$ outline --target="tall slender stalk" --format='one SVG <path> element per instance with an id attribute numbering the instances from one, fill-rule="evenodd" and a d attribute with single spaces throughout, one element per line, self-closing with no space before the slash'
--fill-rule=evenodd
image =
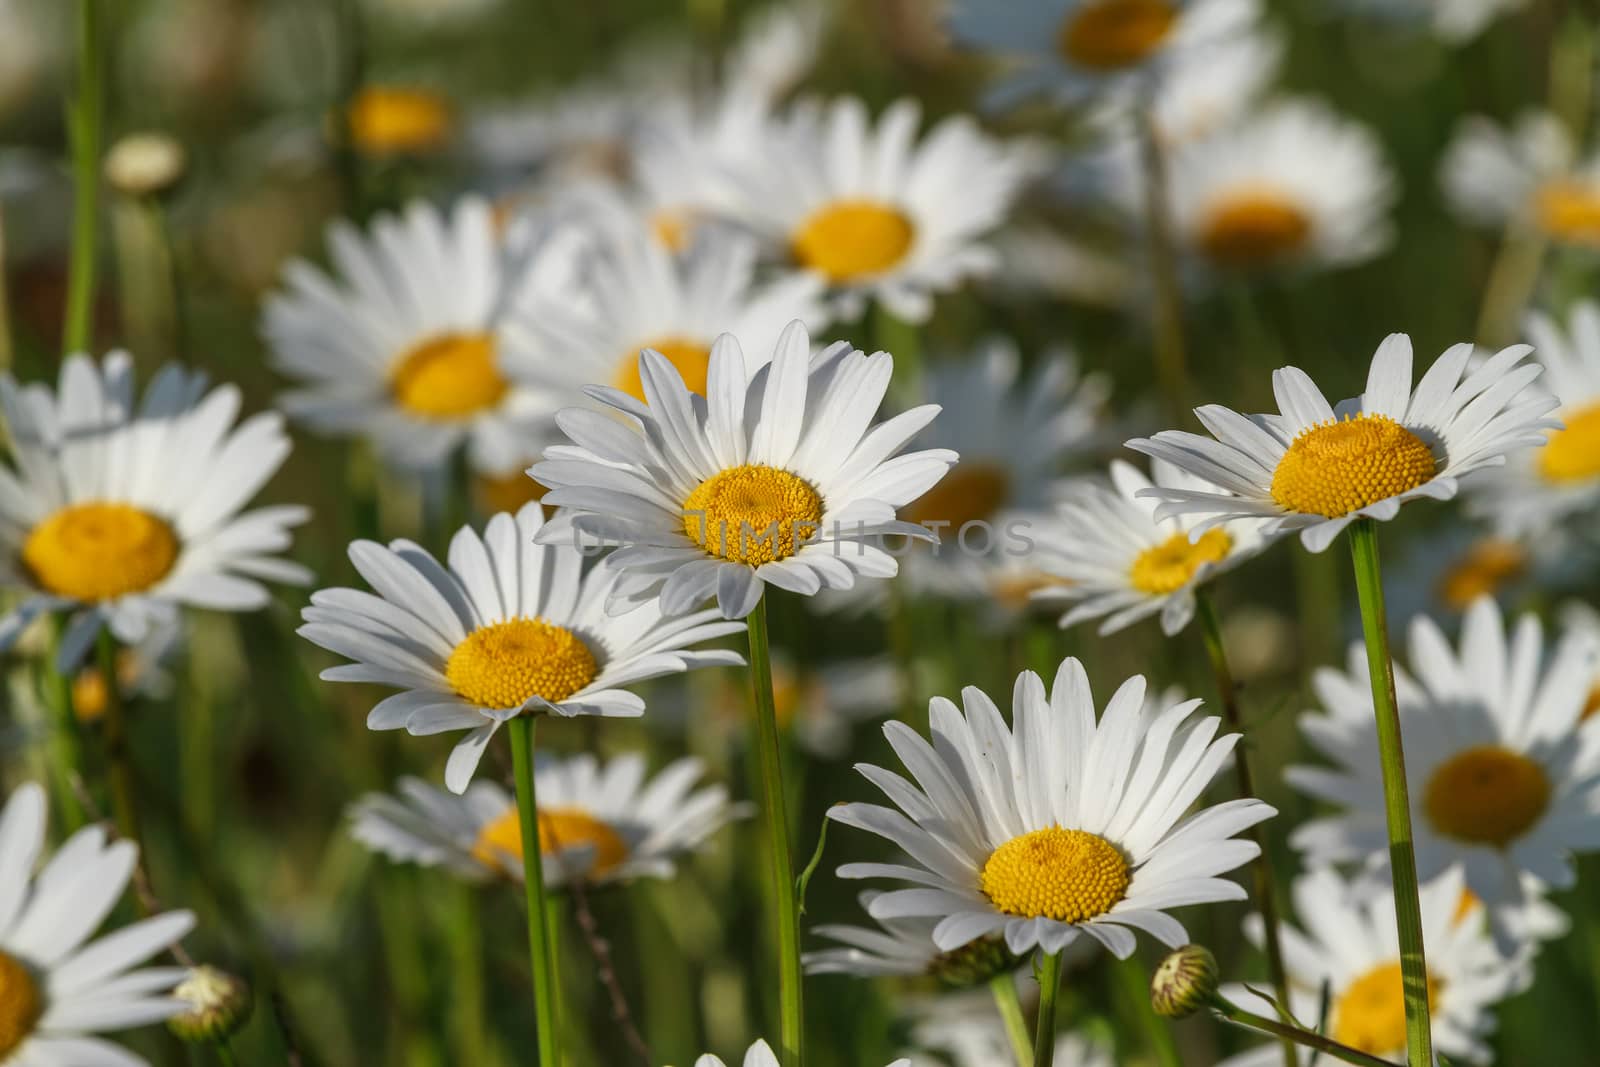
<path id="1" fill-rule="evenodd" d="M 486 1015 L 482 933 L 479 912 L 481 904 L 476 886 L 464 883 L 455 887 L 451 907 L 449 942 L 451 978 L 451 1045 L 454 1062 L 462 1064 L 484 1064 L 489 1062 L 488 1049 L 489 1032 Z"/>
<path id="2" fill-rule="evenodd" d="M 804 1034 L 803 994 L 798 922 L 798 903 L 791 851 L 783 781 L 779 728 L 777 723 L 770 664 L 770 648 L 764 596 L 747 618 L 752 686 L 763 797 L 762 812 L 768 853 L 780 959 L 780 1061 L 783 1067 L 798 1067 L 802 1063 Z"/>
<path id="3" fill-rule="evenodd" d="M 68 834 L 86 823 L 86 813 L 78 790 L 83 776 L 83 747 L 81 730 L 75 713 L 71 678 L 59 668 L 60 643 L 66 626 L 65 619 L 53 622 L 53 639 L 39 665 L 41 690 L 51 717 L 51 784 L 57 811 Z"/>
<path id="4" fill-rule="evenodd" d="M 75 88 L 67 106 L 67 127 L 71 146 L 74 202 L 67 296 L 62 349 L 67 353 L 85 351 L 90 343 L 96 281 L 99 196 L 104 110 L 104 85 L 101 0 L 78 0 L 76 35 L 78 66 Z"/>
<path id="5" fill-rule="evenodd" d="M 1212 1006 L 1222 1017 L 1235 1025 L 1280 1037 L 1287 1043 L 1296 1043 L 1316 1051 L 1362 1067 L 1397 1067 L 1388 1061 L 1342 1044 L 1320 1034 L 1246 1011 L 1219 996 L 1213 999 Z"/>
<path id="6" fill-rule="evenodd" d="M 1138 116 L 1145 215 L 1145 234 L 1156 299 L 1154 331 L 1156 376 L 1169 418 L 1180 420 L 1187 416 L 1187 355 L 1182 322 L 1182 301 L 1173 238 L 1165 159 L 1153 118 L 1148 108 L 1140 108 Z"/>
<path id="7" fill-rule="evenodd" d="M 108 629 L 102 628 L 98 640 L 99 666 L 106 695 L 106 708 L 103 719 L 103 736 L 113 814 L 120 835 L 139 846 L 139 866 L 148 871 L 147 854 L 142 836 L 137 804 L 137 794 L 129 749 L 125 709 L 118 677 L 118 649 L 115 639 Z"/>
<path id="8" fill-rule="evenodd" d="M 1061 952 L 1053 954 L 1044 954 L 1038 969 L 1041 990 L 1033 1062 L 1036 1067 L 1052 1067 L 1056 1041 L 1056 1023 L 1057 1005 L 1063 960 Z"/>
<path id="9" fill-rule="evenodd" d="M 1379 741 L 1395 910 L 1399 937 L 1407 1035 L 1407 1061 L 1410 1067 L 1431 1067 L 1433 1060 L 1428 985 L 1408 792 L 1374 520 L 1362 518 L 1350 525 L 1349 532 Z"/>
<path id="10" fill-rule="evenodd" d="M 1006 1034 L 1018 1067 L 1034 1067 L 1034 1055 L 1027 1024 L 1017 992 L 1014 976 L 1009 969 L 990 979 L 989 985 L 1004 1026 Z"/>
<path id="11" fill-rule="evenodd" d="M 1250 827 L 1249 834 L 1260 851 L 1252 867 L 1256 896 L 1265 928 L 1264 945 L 1270 979 L 1277 1002 L 1287 1010 L 1289 1003 L 1288 983 L 1281 950 L 1279 924 L 1271 866 L 1260 824 Z M 1196 592 L 1197 611 L 1206 648 L 1213 670 L 1225 722 L 1231 731 L 1243 733 L 1237 688 L 1226 654 L 1219 620 L 1208 591 L 1203 589 Z M 1246 737 L 1233 750 L 1238 792 L 1241 798 L 1257 797 L 1249 760 L 1250 739 Z M 1297 1058 L 1292 1042 L 1285 1040 L 1282 1045 L 1285 1067 L 1297 1067 Z"/>
<path id="12" fill-rule="evenodd" d="M 559 1067 L 559 1035 L 556 1006 L 556 972 L 554 951 L 548 935 L 547 908 L 538 825 L 533 762 L 534 737 L 537 718 L 532 715 L 519 715 L 506 725 L 510 734 L 521 832 L 530 961 L 534 993 L 539 1067 Z"/>

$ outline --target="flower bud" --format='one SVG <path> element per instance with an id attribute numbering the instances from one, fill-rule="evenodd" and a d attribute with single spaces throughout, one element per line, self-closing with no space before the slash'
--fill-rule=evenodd
<path id="1" fill-rule="evenodd" d="M 1213 953 L 1203 946 L 1191 944 L 1177 949 L 1164 958 L 1155 971 L 1151 984 L 1152 1005 L 1158 1015 L 1171 1019 L 1180 1019 L 1190 1016 L 1210 1002 L 1217 992 L 1219 985 L 1219 968 Z"/>
<path id="2" fill-rule="evenodd" d="M 104 167 L 107 180 L 112 187 L 129 197 L 142 198 L 161 195 L 174 187 L 183 176 L 187 162 L 186 153 L 181 143 L 167 134 L 148 132 L 128 134 L 112 145 L 105 158 Z"/>
<path id="3" fill-rule="evenodd" d="M 1018 958 L 1008 950 L 1002 937 L 990 937 L 975 940 L 963 946 L 935 957 L 930 965 L 930 972 L 948 987 L 963 988 L 983 984 L 1001 973 L 1015 970 L 1019 964 Z"/>
<path id="4" fill-rule="evenodd" d="M 243 979 L 210 965 L 199 965 L 190 969 L 187 976 L 173 991 L 173 995 L 187 1005 L 186 1010 L 168 1020 L 167 1025 L 174 1034 L 186 1042 L 201 1043 L 211 1042 L 227 1037 L 239 1029 L 249 1018 L 253 999 L 251 989 Z"/>

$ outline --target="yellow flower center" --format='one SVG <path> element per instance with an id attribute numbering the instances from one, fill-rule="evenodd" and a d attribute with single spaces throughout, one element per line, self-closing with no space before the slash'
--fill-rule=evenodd
<path id="1" fill-rule="evenodd" d="M 915 234 L 914 224 L 903 212 L 889 205 L 867 200 L 839 200 L 817 211 L 804 222 L 792 238 L 793 255 L 801 264 L 819 272 L 835 283 L 848 282 L 885 272 L 900 262 L 911 248 Z"/>
<path id="2" fill-rule="evenodd" d="M 1600 474 L 1600 404 L 1593 404 L 1570 414 L 1562 414 L 1564 428 L 1550 434 L 1546 444 L 1537 454 L 1540 474 L 1548 481 L 1561 482 L 1593 478 Z"/>
<path id="3" fill-rule="evenodd" d="M 43 999 L 35 978 L 22 962 L 0 950 L 0 1062 L 21 1046 L 43 1014 Z"/>
<path id="4" fill-rule="evenodd" d="M 1211 261 L 1225 267 L 1240 269 L 1263 267 L 1287 259 L 1303 249 L 1311 233 L 1311 220 L 1302 208 L 1282 194 L 1271 190 L 1249 190 L 1224 196 L 1210 207 L 1200 227 L 1198 241 L 1201 250 Z"/>
<path id="5" fill-rule="evenodd" d="M 1591 244 L 1600 243 L 1600 187 L 1584 182 L 1568 179 L 1558 179 L 1542 186 L 1534 193 L 1534 214 L 1540 228 L 1550 237 L 1570 243 Z"/>
<path id="6" fill-rule="evenodd" d="M 604 877 L 628 859 L 629 850 L 625 841 L 609 824 L 578 808 L 552 808 L 539 810 L 538 818 L 540 848 L 542 855 L 551 855 L 557 851 L 586 847 L 593 849 L 593 861 L 585 874 Z M 519 864 L 523 857 L 519 811 L 513 806 L 499 816 L 483 825 L 471 850 L 474 857 L 486 865 L 506 872 L 506 861 L 508 857 Z"/>
<path id="7" fill-rule="evenodd" d="M 979 461 L 957 463 L 944 477 L 922 496 L 904 507 L 900 513 L 904 521 L 921 524 L 947 523 L 946 531 L 958 531 L 965 523 L 985 520 L 999 510 L 1009 497 L 1011 479 L 1007 471 L 997 464 Z"/>
<path id="8" fill-rule="evenodd" d="M 680 253 L 689 247 L 695 220 L 689 212 L 680 210 L 663 210 L 656 213 L 651 220 L 651 228 L 657 240 L 671 252 Z"/>
<path id="9" fill-rule="evenodd" d="M 788 558 L 817 532 L 824 509 L 822 498 L 808 483 L 786 471 L 762 465 L 746 465 L 719 472 L 701 483 L 684 502 L 684 533 L 712 555 L 730 561 L 756 565 Z"/>
<path id="10" fill-rule="evenodd" d="M 709 346 L 685 339 L 670 337 L 651 342 L 631 350 L 619 365 L 613 385 L 642 402 L 646 401 L 640 370 L 640 348 L 651 348 L 661 353 L 681 375 L 690 392 L 704 395 L 706 390 L 710 353 Z"/>
<path id="11" fill-rule="evenodd" d="M 1470 843 L 1504 848 L 1534 826 L 1546 810 L 1551 792 L 1550 782 L 1541 766 L 1524 755 L 1493 745 L 1483 745 L 1465 749 L 1436 768 L 1424 789 L 1423 806 L 1429 821 L 1439 834 Z"/>
<path id="12" fill-rule="evenodd" d="M 1527 571 L 1528 553 L 1517 543 L 1489 538 L 1476 543 L 1447 569 L 1438 582 L 1436 592 L 1441 601 L 1457 611 L 1463 611 L 1478 597 L 1495 592 Z"/>
<path id="13" fill-rule="evenodd" d="M 1361 414 L 1341 420 L 1332 420 L 1308 428 L 1295 438 L 1275 469 L 1270 488 L 1272 499 L 1290 511 L 1335 518 L 1424 484 L 1432 478 L 1436 468 L 1433 453 L 1418 436 L 1386 416 Z"/>
<path id="14" fill-rule="evenodd" d="M 1201 536 L 1198 541 L 1191 543 L 1188 533 L 1182 532 L 1173 535 L 1161 543 L 1143 550 L 1135 559 L 1130 570 L 1130 582 L 1136 590 L 1153 595 L 1167 595 L 1187 585 L 1202 564 L 1220 562 L 1227 557 L 1232 547 L 1231 537 L 1222 529 L 1212 529 Z"/>
<path id="15" fill-rule="evenodd" d="M 102 601 L 152 588 L 168 574 L 178 558 L 181 546 L 174 530 L 163 519 L 128 504 L 84 503 L 65 506 L 34 527 L 21 548 L 21 558 L 40 586 L 51 593 L 84 601 Z"/>
<path id="16" fill-rule="evenodd" d="M 528 503 L 541 501 L 548 488 L 519 470 L 505 475 L 475 475 L 473 481 L 474 491 L 482 511 L 488 515 L 503 512 L 514 514 Z"/>
<path id="17" fill-rule="evenodd" d="M 981 873 L 981 889 L 1000 912 L 1023 917 L 1046 917 L 1066 923 L 1082 922 L 1106 913 L 1122 900 L 1132 879 L 1128 865 L 1118 848 L 1094 833 L 1052 827 L 1025 834 L 1004 843 L 990 855 Z"/>
<path id="18" fill-rule="evenodd" d="M 446 664 L 445 676 L 457 694 L 476 706 L 493 709 L 515 709 L 536 696 L 552 702 L 562 701 L 592 682 L 598 672 L 596 658 L 582 639 L 570 630 L 541 618 L 518 618 L 477 628 L 455 647 Z"/>
<path id="19" fill-rule="evenodd" d="M 448 139 L 451 128 L 451 113 L 447 102 L 437 94 L 421 89 L 386 86 L 368 86 L 360 91 L 349 106 L 348 118 L 350 134 L 355 147 L 365 154 L 377 156 L 430 152 L 441 148 Z"/>
<path id="20" fill-rule="evenodd" d="M 797 671 L 783 664 L 772 664 L 773 695 L 775 718 L 780 729 L 787 729 L 795 721 L 806 691 L 804 680 Z"/>
<path id="21" fill-rule="evenodd" d="M 1062 26 L 1058 35 L 1058 47 L 1063 56 L 1076 65 L 1099 71 L 1114 71 L 1137 65 L 1159 49 L 1169 36 L 1178 18 L 1177 8 L 1168 0 L 1099 0 L 1078 7 Z"/>
<path id="22" fill-rule="evenodd" d="M 448 420 L 463 419 L 498 405 L 510 387 L 497 367 L 494 338 L 486 334 L 450 334 L 425 341 L 404 354 L 396 363 L 392 373 L 391 386 L 397 404 L 412 415 L 429 420 Z"/>
<path id="23" fill-rule="evenodd" d="M 1406 1033 L 1401 965 L 1396 961 L 1379 965 L 1353 981 L 1338 999 L 1333 1012 L 1332 1036 L 1338 1042 L 1375 1056 L 1381 1056 L 1405 1049 Z M 1428 998 L 1431 1006 L 1437 994 L 1438 982 L 1429 978 Z"/>

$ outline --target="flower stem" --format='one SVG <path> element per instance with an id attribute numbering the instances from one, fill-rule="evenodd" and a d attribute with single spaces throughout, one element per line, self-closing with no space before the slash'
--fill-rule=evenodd
<path id="1" fill-rule="evenodd" d="M 1052 1067 L 1056 1041 L 1056 1009 L 1060 985 L 1063 960 L 1061 952 L 1051 954 L 1044 954 L 1038 968 L 1038 978 L 1041 988 L 1033 1062 L 1036 1067 Z"/>
<path id="2" fill-rule="evenodd" d="M 1009 970 L 990 978 L 989 984 L 1018 1067 L 1034 1067 L 1034 1055 L 1026 1021 L 1017 992 L 1013 974 Z"/>
<path id="3" fill-rule="evenodd" d="M 762 809 L 776 915 L 780 961 L 780 1061 L 784 1067 L 798 1067 L 802 1063 L 804 1027 L 802 974 L 800 960 L 797 893 L 790 847 L 779 734 L 772 683 L 765 597 L 761 599 L 747 619 L 752 684 L 763 795 Z"/>
<path id="4" fill-rule="evenodd" d="M 1138 118 L 1144 195 L 1146 241 L 1156 298 L 1155 343 L 1156 376 L 1169 417 L 1182 420 L 1187 414 L 1187 358 L 1182 319 L 1182 302 L 1173 238 L 1165 159 L 1153 118 L 1148 106 L 1140 109 Z"/>
<path id="5" fill-rule="evenodd" d="M 67 125 L 72 154 L 74 202 L 66 311 L 63 332 L 63 351 L 69 353 L 85 351 L 90 343 L 95 290 L 102 130 L 104 109 L 103 62 L 100 0 L 79 0 L 77 7 L 76 46 L 78 66 L 75 90 L 67 105 Z"/>
<path id="6" fill-rule="evenodd" d="M 558 1067 L 560 1062 L 555 983 L 556 970 L 553 949 L 548 936 L 546 895 L 543 875 L 533 768 L 533 753 L 536 716 L 520 714 L 506 725 L 510 733 L 521 833 L 530 961 L 534 994 L 540 1067 Z"/>
<path id="7" fill-rule="evenodd" d="M 106 707 L 103 720 L 103 735 L 113 814 L 119 835 L 139 847 L 139 866 L 147 875 L 148 861 L 142 838 L 137 806 L 135 782 L 130 758 L 125 709 L 118 677 L 118 647 L 109 629 L 102 628 L 98 638 L 99 667 L 106 695 Z"/>
<path id="8" fill-rule="evenodd" d="M 1267 1033 L 1361 1067 L 1397 1067 L 1391 1062 L 1346 1046 L 1314 1032 L 1243 1010 L 1222 997 L 1218 996 L 1213 999 L 1212 1006 L 1222 1017 L 1238 1026 Z"/>
<path id="9" fill-rule="evenodd" d="M 1408 792 L 1389 643 L 1374 520 L 1362 518 L 1350 525 L 1349 533 L 1366 648 L 1381 759 L 1394 900 L 1400 948 L 1407 1034 L 1408 1063 L 1413 1067 L 1431 1067 L 1433 1062 L 1428 985 Z"/>
<path id="10" fill-rule="evenodd" d="M 1289 1004 L 1288 983 L 1281 950 L 1279 924 L 1271 865 L 1261 830 L 1259 823 L 1248 830 L 1259 851 L 1252 868 L 1256 895 L 1264 926 L 1264 949 L 1267 959 L 1269 976 L 1276 999 L 1286 1010 Z M 1196 590 L 1197 611 L 1206 648 L 1212 666 L 1224 719 L 1228 729 L 1242 734 L 1243 726 L 1239 706 L 1238 690 L 1227 658 L 1219 620 L 1208 590 Z M 1233 751 L 1238 793 L 1241 798 L 1255 798 L 1256 794 L 1249 758 L 1250 738 L 1243 738 Z M 1298 1067 L 1292 1042 L 1285 1040 L 1282 1045 L 1285 1067 Z"/>
<path id="11" fill-rule="evenodd" d="M 216 1039 L 214 1046 L 218 1062 L 225 1067 L 236 1067 L 237 1061 L 227 1037 Z"/>
<path id="12" fill-rule="evenodd" d="M 476 886 L 464 883 L 454 887 L 449 935 L 451 971 L 451 1024 L 453 1053 L 456 1063 L 479 1064 L 488 1061 L 487 1046 L 489 1034 L 486 1018 L 482 933 L 479 915 L 480 902 Z"/>
<path id="13" fill-rule="evenodd" d="M 41 688 L 52 719 L 51 748 L 52 785 L 58 813 L 67 832 L 71 833 L 86 824 L 86 814 L 79 792 L 83 778 L 83 746 L 80 728 L 74 709 L 72 680 L 59 666 L 60 641 L 66 624 L 63 619 L 55 623 L 51 644 L 40 664 Z"/>

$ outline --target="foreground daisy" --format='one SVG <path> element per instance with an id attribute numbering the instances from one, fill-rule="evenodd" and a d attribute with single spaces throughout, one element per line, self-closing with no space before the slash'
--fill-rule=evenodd
<path id="1" fill-rule="evenodd" d="M 490 520 L 482 536 L 465 526 L 452 538 L 447 569 L 417 544 L 398 539 L 387 547 L 365 540 L 350 545 L 350 560 L 377 595 L 343 587 L 315 592 L 298 632 L 312 642 L 355 662 L 323 671 L 324 680 L 375 683 L 402 690 L 374 706 L 366 722 L 374 730 L 404 729 L 416 736 L 467 730 L 449 758 L 444 781 L 453 793 L 463 794 L 489 741 L 504 722 L 524 714 L 639 716 L 645 702 L 625 687 L 647 679 L 705 666 L 742 664 L 743 658 L 730 650 L 691 650 L 691 645 L 744 630 L 741 624 L 718 621 L 709 610 L 668 620 L 652 605 L 615 617 L 603 608 L 617 580 L 617 571 L 601 566 L 584 571 L 584 556 L 575 546 L 535 544 L 544 519 L 540 506 L 532 503 L 513 516 L 501 513 Z"/>
<path id="2" fill-rule="evenodd" d="M 853 585 L 857 576 L 890 577 L 898 571 L 895 559 L 871 541 L 881 533 L 903 531 L 894 511 L 931 488 L 958 457 L 945 449 L 895 455 L 938 414 L 936 405 L 920 406 L 877 426 L 869 426 L 891 379 L 892 357 L 882 352 L 867 356 L 842 341 L 813 356 L 805 327 L 796 321 L 781 334 L 769 366 L 754 374 L 738 340 L 725 334 L 711 348 L 705 400 L 695 397 L 669 359 L 648 349 L 639 359 L 646 404 L 612 388 L 592 387 L 588 395 L 626 417 L 579 408 L 561 411 L 559 424 L 576 445 L 554 447 L 528 473 L 550 489 L 544 502 L 567 509 L 538 535 L 544 544 L 581 535 L 623 545 L 606 560 L 606 570 L 618 576 L 606 592 L 613 610 L 659 597 L 660 611 L 677 616 L 714 595 L 725 618 L 743 618 L 755 608 L 767 584 L 805 595 Z"/>
<path id="3" fill-rule="evenodd" d="M 684 759 L 669 765 L 647 782 L 644 758 L 630 753 L 602 764 L 587 754 L 565 760 L 541 759 L 535 766 L 539 835 L 546 883 L 554 888 L 576 879 L 595 884 L 630 881 L 640 877 L 670 878 L 677 859 L 690 853 L 741 812 L 720 784 L 693 789 L 702 769 L 698 760 Z M 494 782 L 476 781 L 459 797 L 409 776 L 398 783 L 398 796 L 371 793 L 351 808 L 351 834 L 369 847 L 396 860 L 443 868 L 468 881 L 523 878 L 522 844 L 516 800 Z"/>
<path id="4" fill-rule="evenodd" d="M 1175 948 L 1188 939 L 1183 927 L 1165 909 L 1187 904 L 1243 899 L 1244 889 L 1220 876 L 1257 856 L 1256 844 L 1232 837 L 1275 811 L 1255 798 L 1231 801 L 1185 816 L 1235 746 L 1237 734 L 1216 739 L 1219 719 L 1189 720 L 1201 701 L 1182 702 L 1152 715 L 1144 712 L 1145 680 L 1135 675 L 1116 691 L 1098 723 L 1086 675 L 1077 659 L 1064 660 L 1048 696 L 1039 677 L 1028 671 L 1017 677 L 1010 729 L 993 703 L 976 687 L 963 690 L 964 713 L 942 697 L 929 704 L 933 746 L 900 722 L 889 722 L 884 731 L 916 783 L 871 765 L 858 768 L 904 810 L 860 803 L 835 806 L 827 814 L 838 821 L 878 834 L 905 850 L 905 862 L 847 864 L 840 877 L 889 877 L 919 885 L 875 897 L 869 910 L 876 919 L 935 917 L 934 944 L 945 952 L 998 933 L 1019 956 L 1037 947 L 1054 956 L 1084 933 L 1122 959 L 1133 953 L 1138 929 Z"/>
<path id="5" fill-rule="evenodd" d="M 779 1061 L 770 1047 L 764 1040 L 759 1040 L 747 1050 L 742 1062 L 742 1067 L 779 1067 Z M 693 1067 L 726 1067 L 724 1061 L 717 1056 L 706 1054 L 698 1058 Z M 900 1058 L 886 1067 L 911 1067 L 911 1060 Z"/>
<path id="6" fill-rule="evenodd" d="M 183 967 L 134 968 L 183 938 L 194 927 L 194 915 L 184 910 L 138 921 L 92 943 L 89 939 L 120 901 L 133 874 L 138 849 L 126 841 L 107 843 L 104 829 L 95 825 L 74 833 L 34 877 L 45 841 L 46 799 L 41 787 L 27 783 L 13 792 L 0 813 L 0 1063 L 22 1067 L 80 1067 L 87 1064 L 145 1067 L 147 1060 L 91 1034 L 153 1024 L 182 1012 L 186 1004 L 169 994 L 187 973 Z"/>
<path id="7" fill-rule="evenodd" d="M 1265 536 L 1298 531 L 1307 550 L 1321 552 L 1356 518 L 1393 519 L 1402 504 L 1421 497 L 1444 501 L 1456 495 L 1461 478 L 1502 462 L 1509 451 L 1543 443 L 1555 397 L 1527 388 L 1541 372 L 1537 365 L 1521 363 L 1531 350 L 1526 344 L 1505 348 L 1465 375 L 1474 346 L 1462 343 L 1447 350 L 1412 389 L 1412 345 L 1406 334 L 1391 334 L 1373 356 L 1364 394 L 1332 406 L 1303 370 L 1289 366 L 1273 372 L 1273 386 L 1281 414 L 1245 416 L 1219 405 L 1205 405 L 1194 412 L 1214 439 L 1182 431 L 1162 431 L 1152 439 L 1132 439 L 1127 446 L 1173 464 L 1211 484 L 1215 489 L 1153 488 L 1144 492 L 1162 501 L 1157 517 L 1200 515 L 1193 538 L 1231 519 L 1254 516 L 1269 520 L 1261 528 Z"/>
<path id="8" fill-rule="evenodd" d="M 1600 247 L 1600 153 L 1584 151 L 1572 138 L 1562 120 L 1547 111 L 1524 113 L 1507 129 L 1480 115 L 1463 119 L 1440 164 L 1439 180 L 1452 207 L 1469 221 L 1498 230 L 1511 226 L 1566 246 Z"/>
<path id="9" fill-rule="evenodd" d="M 279 414 L 259 413 L 234 426 L 242 396 L 232 384 L 207 390 L 205 376 L 170 363 L 158 371 L 141 399 L 136 399 L 132 359 L 118 351 L 97 364 L 84 355 L 71 356 L 62 366 L 57 390 L 0 376 L 0 391 L 15 467 L 0 467 L 0 579 L 23 596 L 0 621 L 0 649 L 8 648 L 31 619 L 55 611 L 71 615 L 57 655 L 57 669 L 71 671 L 105 624 L 122 644 L 140 644 L 157 627 L 175 624 L 180 606 L 237 612 L 260 609 L 270 600 L 264 580 L 304 585 L 311 577 L 303 567 L 275 556 L 290 546 L 290 530 L 310 515 L 302 506 L 276 506 L 240 512 L 278 469 L 291 448 Z"/>

